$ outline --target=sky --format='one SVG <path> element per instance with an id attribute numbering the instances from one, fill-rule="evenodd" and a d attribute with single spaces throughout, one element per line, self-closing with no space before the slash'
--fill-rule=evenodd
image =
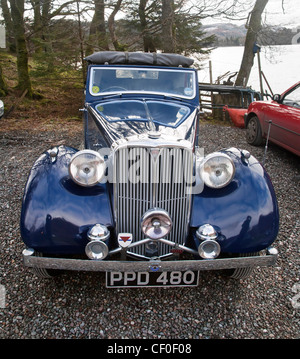
<path id="1" fill-rule="evenodd" d="M 284 0 L 283 9 L 284 7 L 284 13 L 282 7 L 282 0 L 269 0 L 269 1 L 266 7 L 266 17 L 267 21 L 272 25 L 280 25 L 291 28 L 300 28 L 300 0 Z"/>
<path id="2" fill-rule="evenodd" d="M 265 10 L 265 14 L 268 25 L 279 25 L 291 28 L 295 28 L 295 31 L 299 27 L 300 29 L 300 0 L 269 0 Z M 202 21 L 204 24 L 211 23 L 219 22 L 219 19 L 207 19 Z M 239 22 L 234 20 L 234 23 L 241 24 L 245 23 L 245 20 Z M 248 0 L 249 3 L 255 3 L 255 0 Z M 197 0 L 192 0 L 191 2 L 197 3 Z M 228 22 L 231 20 L 223 20 L 224 22 Z M 283 1 L 283 6 L 281 5 Z M 230 3 L 230 1 L 227 2 Z"/>
<path id="3" fill-rule="evenodd" d="M 283 0 L 283 7 L 282 4 L 282 0 L 269 0 L 263 15 L 263 19 L 267 24 L 272 26 L 276 26 L 276 25 L 295 29 L 300 28 L 300 0 Z M 231 21 L 227 19 L 207 19 L 202 21 L 203 25 L 219 22 L 232 22 L 238 25 L 241 25 L 245 23 L 245 20 L 239 21 Z M 252 0 L 253 4 L 256 2 Z"/>

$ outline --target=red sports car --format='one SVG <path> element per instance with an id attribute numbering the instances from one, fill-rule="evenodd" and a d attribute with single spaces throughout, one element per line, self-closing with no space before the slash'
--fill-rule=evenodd
<path id="1" fill-rule="evenodd" d="M 272 102 L 262 101 L 258 101 L 252 102 L 249 106 L 248 111 L 245 117 L 246 137 L 248 143 L 257 146 L 262 144 L 264 137 L 266 139 L 269 131 L 269 140 L 282 147 L 300 156 L 300 81 L 280 95 L 274 95 Z"/>

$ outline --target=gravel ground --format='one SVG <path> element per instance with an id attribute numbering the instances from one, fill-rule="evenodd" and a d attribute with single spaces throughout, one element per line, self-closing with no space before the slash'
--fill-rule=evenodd
<path id="1" fill-rule="evenodd" d="M 34 161 L 44 150 L 57 143 L 64 143 L 77 147 L 81 141 L 81 126 L 74 126 L 57 126 L 58 130 L 46 126 L 41 130 L 20 129 L 15 131 L 0 131 L 0 207 L 1 211 L 0 224 L 0 338 L 85 338 L 176 339 L 227 338 L 300 338 L 300 302 L 299 247 L 300 225 L 299 212 L 300 204 L 299 189 L 300 179 L 299 158 L 276 146 L 270 145 L 266 165 L 277 193 L 281 215 L 281 223 L 280 232 L 276 243 L 280 256 L 276 266 L 269 268 L 258 268 L 250 278 L 237 281 L 226 279 L 216 272 L 201 272 L 198 288 L 166 288 L 120 289 L 114 290 L 104 288 L 104 273 L 86 273 L 70 272 L 52 280 L 42 280 L 38 278 L 22 265 L 21 254 L 24 247 L 19 234 L 19 219 L 22 194 L 28 173 Z M 244 130 L 232 127 L 219 126 L 206 123 L 201 125 L 201 141 L 203 141 L 206 153 L 219 148 L 234 146 L 247 149 L 262 161 L 264 148 L 253 148 L 246 143 Z"/>

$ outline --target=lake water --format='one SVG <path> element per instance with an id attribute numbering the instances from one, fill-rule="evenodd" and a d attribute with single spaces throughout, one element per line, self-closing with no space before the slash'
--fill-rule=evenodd
<path id="1" fill-rule="evenodd" d="M 281 93 L 300 80 L 300 44 L 296 44 L 294 45 L 290 45 L 266 47 L 262 47 L 260 53 L 261 67 L 274 94 L 277 93 Z M 213 82 L 215 82 L 218 76 L 222 76 L 229 70 L 231 73 L 239 71 L 243 55 L 244 47 L 221 47 L 213 50 L 210 55 L 209 59 L 204 64 L 204 68 L 198 72 L 199 76 L 199 82 L 209 82 L 209 68 L 208 61 L 211 60 L 212 64 L 212 72 Z M 260 87 L 258 66 L 257 55 L 255 55 L 254 64 L 252 68 L 248 84 L 250 86 L 255 90 L 260 91 Z M 266 89 L 270 93 L 265 82 L 263 84 L 264 92 Z"/>

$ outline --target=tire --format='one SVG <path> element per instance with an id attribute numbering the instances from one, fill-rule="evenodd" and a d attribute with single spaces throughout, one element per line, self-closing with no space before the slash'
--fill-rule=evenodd
<path id="1" fill-rule="evenodd" d="M 229 278 L 236 279 L 243 279 L 247 278 L 251 276 L 254 270 L 254 268 L 252 267 L 248 267 L 244 268 L 238 268 L 234 269 L 233 273 L 230 276 L 229 274 Z"/>
<path id="2" fill-rule="evenodd" d="M 233 279 L 243 279 L 247 278 L 251 276 L 255 269 L 255 267 L 241 267 L 243 268 L 239 268 L 229 269 L 225 271 L 224 272 L 225 276 L 226 276 Z M 238 254 L 238 257 L 245 257 L 258 256 L 259 254 L 259 252 L 254 252 L 256 253 L 246 253 Z"/>
<path id="3" fill-rule="evenodd" d="M 261 127 L 260 122 L 257 116 L 254 116 L 250 118 L 247 124 L 246 133 L 246 139 L 248 143 L 254 146 L 260 146 L 262 143 L 263 142 L 262 131 Z"/>
<path id="4" fill-rule="evenodd" d="M 62 271 L 53 269 L 49 269 L 38 267 L 32 267 L 31 270 L 34 274 L 40 278 L 47 279 L 51 279 L 60 275 Z M 43 253 L 37 252 L 35 252 L 35 256 L 39 257 L 43 257 L 44 256 Z"/>

